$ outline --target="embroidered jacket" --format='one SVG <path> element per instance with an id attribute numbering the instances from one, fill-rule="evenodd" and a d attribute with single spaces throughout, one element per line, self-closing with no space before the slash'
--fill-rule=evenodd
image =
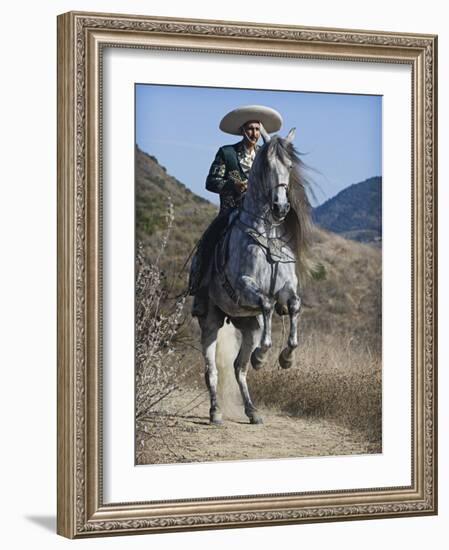
<path id="1" fill-rule="evenodd" d="M 249 172 L 258 147 L 256 144 L 256 150 L 249 154 L 242 141 L 236 144 L 223 146 L 218 151 L 209 171 L 206 181 L 206 190 L 220 194 L 220 214 L 232 208 L 239 207 L 244 194 L 236 189 L 234 183 L 234 179 L 238 179 L 245 182 L 247 181 Z"/>

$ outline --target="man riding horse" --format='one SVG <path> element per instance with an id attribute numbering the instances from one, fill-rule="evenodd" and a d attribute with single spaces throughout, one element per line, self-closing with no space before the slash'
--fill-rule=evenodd
<path id="1" fill-rule="evenodd" d="M 261 133 L 261 126 L 269 133 L 277 132 L 282 127 L 282 117 L 278 112 L 269 107 L 257 105 L 252 105 L 237 108 L 225 115 L 221 121 L 219 127 L 222 131 L 234 135 L 243 136 L 241 141 L 235 144 L 222 146 L 218 151 L 209 171 L 206 181 L 206 190 L 220 194 L 220 208 L 219 215 L 214 219 L 202 237 L 192 263 L 193 267 L 189 287 L 190 294 L 194 296 L 192 315 L 200 317 L 206 314 L 208 301 L 207 290 L 208 274 L 215 245 L 227 226 L 231 212 L 235 209 L 241 207 L 247 187 L 248 175 L 259 147 L 258 143 Z"/>

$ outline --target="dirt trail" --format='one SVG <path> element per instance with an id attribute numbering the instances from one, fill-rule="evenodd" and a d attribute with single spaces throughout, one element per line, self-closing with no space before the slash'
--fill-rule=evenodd
<path id="1" fill-rule="evenodd" d="M 264 409 L 259 409 L 264 421 L 264 425 L 250 425 L 245 415 L 225 415 L 224 422 L 221 426 L 210 425 L 208 419 L 208 407 L 207 394 L 188 391 L 171 399 L 164 414 L 156 415 L 139 423 L 137 427 L 137 464 L 219 461 L 336 455 L 361 454 L 377 452 L 363 437 L 331 422 L 319 419 L 289 417 L 282 413 Z"/>

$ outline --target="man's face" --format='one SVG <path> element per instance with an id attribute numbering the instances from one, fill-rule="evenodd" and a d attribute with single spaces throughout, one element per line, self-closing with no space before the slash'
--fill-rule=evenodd
<path id="1" fill-rule="evenodd" d="M 243 135 L 245 140 L 253 145 L 256 144 L 260 137 L 260 123 L 256 121 L 249 121 L 243 125 Z"/>

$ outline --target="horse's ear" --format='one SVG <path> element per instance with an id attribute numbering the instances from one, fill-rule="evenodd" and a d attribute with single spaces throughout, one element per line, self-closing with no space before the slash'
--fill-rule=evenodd
<path id="1" fill-rule="evenodd" d="M 286 138 L 286 140 L 289 144 L 290 143 L 294 140 L 296 133 L 296 128 L 292 128 L 289 132 Z"/>
<path id="2" fill-rule="evenodd" d="M 265 129 L 262 123 L 260 123 L 260 132 L 263 139 L 264 143 L 270 142 L 271 140 L 271 138 L 267 131 Z"/>

